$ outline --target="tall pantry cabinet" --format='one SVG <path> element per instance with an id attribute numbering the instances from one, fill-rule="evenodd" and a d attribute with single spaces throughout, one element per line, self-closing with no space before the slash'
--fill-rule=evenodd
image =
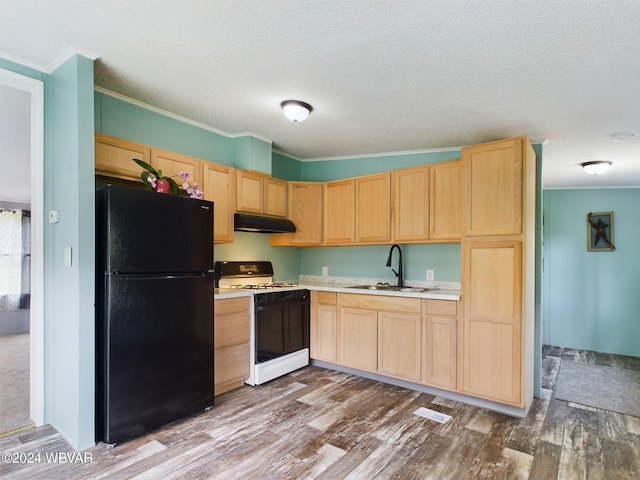
<path id="1" fill-rule="evenodd" d="M 529 406 L 533 396 L 533 348 L 535 248 L 535 154 L 526 137 L 517 137 L 462 149 L 465 181 L 465 224 L 462 247 L 463 332 L 463 377 L 462 388 L 464 393 L 520 407 Z"/>

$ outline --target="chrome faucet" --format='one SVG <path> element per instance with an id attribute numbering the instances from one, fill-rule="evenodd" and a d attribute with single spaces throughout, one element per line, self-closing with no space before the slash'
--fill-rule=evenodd
<path id="1" fill-rule="evenodd" d="M 387 267 L 391 267 L 392 254 L 395 247 L 399 253 L 398 272 L 392 269 L 392 270 L 396 277 L 398 277 L 398 281 L 397 286 L 399 287 L 403 287 L 403 268 L 402 255 L 402 251 L 399 245 L 395 244 L 391 246 L 386 264 Z"/>

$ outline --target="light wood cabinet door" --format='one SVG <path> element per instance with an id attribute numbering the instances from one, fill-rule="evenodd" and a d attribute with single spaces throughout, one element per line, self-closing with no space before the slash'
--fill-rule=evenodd
<path id="1" fill-rule="evenodd" d="M 324 196 L 324 244 L 347 244 L 355 242 L 355 179 L 351 179 L 326 183 L 323 190 Z"/>
<path id="2" fill-rule="evenodd" d="M 518 241 L 467 241 L 463 247 L 463 282 L 465 319 L 464 324 L 464 345 L 463 360 L 464 364 L 463 385 L 464 392 L 489 399 L 520 406 L 522 402 L 522 320 L 523 316 L 522 299 L 522 243 Z"/>
<path id="3" fill-rule="evenodd" d="M 214 395 L 218 395 L 227 391 L 242 386 L 244 379 L 249 377 L 250 371 L 249 356 L 250 358 L 250 345 L 247 343 L 223 348 L 215 351 L 214 370 Z"/>
<path id="4" fill-rule="evenodd" d="M 356 243 L 388 243 L 391 239 L 391 176 L 390 172 L 380 174 L 370 175 L 356 178 Z"/>
<path id="5" fill-rule="evenodd" d="M 333 292 L 312 291 L 311 294 L 310 357 L 314 359 L 323 360 L 336 363 L 337 359 L 337 318 L 338 314 L 337 299 L 337 294 Z"/>
<path id="6" fill-rule="evenodd" d="M 267 215 L 283 217 L 287 217 L 287 182 L 283 180 L 270 177 L 265 177 L 263 180 L 264 198 L 263 202 L 263 213 Z"/>
<path id="7" fill-rule="evenodd" d="M 259 174 L 242 170 L 236 170 L 236 208 L 238 212 L 261 214 L 263 213 L 264 197 L 264 186 L 263 182 L 264 176 Z"/>
<path id="8" fill-rule="evenodd" d="M 360 310 L 348 308 L 341 308 L 338 323 L 338 363 L 355 368 L 371 371 L 377 371 L 378 335 L 378 329 L 377 312 L 369 310 Z"/>
<path id="9" fill-rule="evenodd" d="M 337 358 L 337 351 L 336 347 L 337 337 L 337 307 L 334 305 L 317 305 L 316 318 L 314 329 L 314 335 L 315 340 L 312 345 L 311 352 L 311 357 L 317 359 L 331 362 L 335 362 Z"/>
<path id="10" fill-rule="evenodd" d="M 284 245 L 305 245 L 309 246 L 322 244 L 323 191 L 323 187 L 321 183 L 307 182 L 288 182 L 288 218 L 293 222 L 296 227 L 296 232 L 292 233 L 278 234 L 271 234 L 270 239 L 271 245 L 283 246 Z"/>
<path id="11" fill-rule="evenodd" d="M 524 137 L 520 137 L 463 148 L 462 152 L 465 165 L 466 203 L 466 217 L 465 236 L 475 236 L 521 234 L 523 230 L 523 160 Z"/>
<path id="12" fill-rule="evenodd" d="M 202 162 L 203 166 L 203 179 L 202 188 L 204 193 L 203 198 L 210 201 L 214 202 L 214 243 L 233 243 L 234 233 L 235 191 L 235 186 L 234 169 L 231 167 L 211 162 Z"/>
<path id="13" fill-rule="evenodd" d="M 415 381 L 421 381 L 421 315 L 411 315 L 392 312 L 378 312 L 378 372 Z"/>
<path id="14" fill-rule="evenodd" d="M 433 240 L 460 240 L 463 232 L 463 208 L 464 200 L 463 163 L 460 159 L 453 161 L 431 164 L 430 173 L 430 188 L 429 192 L 430 198 L 430 213 L 429 217 L 430 227 L 429 237 Z"/>
<path id="15" fill-rule="evenodd" d="M 429 192 L 430 188 L 429 177 L 430 166 L 423 166 L 393 171 L 393 242 L 419 242 L 429 239 Z"/>
<path id="16" fill-rule="evenodd" d="M 95 173 L 98 175 L 142 182 L 140 175 L 144 170 L 133 161 L 134 158 L 150 163 L 151 154 L 151 150 L 149 146 L 110 136 L 99 133 L 95 133 Z"/>
<path id="17" fill-rule="evenodd" d="M 452 318 L 427 316 L 424 323 L 423 336 L 423 370 L 422 381 L 428 384 L 452 390 L 457 390 L 457 358 L 458 352 L 457 348 L 458 340 L 458 318 Z M 450 301 L 449 303 L 457 303 Z"/>
<path id="18" fill-rule="evenodd" d="M 250 361 L 250 324 L 251 318 L 249 297 L 215 300 L 214 307 L 214 394 L 217 395 L 226 391 L 242 386 L 244 378 L 249 377 Z"/>
<path id="19" fill-rule="evenodd" d="M 156 170 L 161 171 L 163 176 L 172 176 L 180 188 L 182 184 L 182 179 L 178 176 L 181 171 L 190 174 L 187 180 L 191 185 L 195 182 L 202 185 L 202 160 L 192 157 L 169 151 L 157 149 L 151 149 L 151 164 Z"/>

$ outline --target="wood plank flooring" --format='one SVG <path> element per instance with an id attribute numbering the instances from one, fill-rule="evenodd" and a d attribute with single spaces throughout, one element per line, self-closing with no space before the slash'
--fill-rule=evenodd
<path id="1" fill-rule="evenodd" d="M 527 418 L 519 419 L 445 399 L 317 367 L 305 368 L 260 387 L 245 387 L 219 396 L 213 409 L 143 437 L 109 448 L 101 444 L 84 451 L 77 457 L 67 457 L 65 463 L 47 461 L 46 454 L 76 453 L 52 427 L 44 426 L 0 438 L 0 453 L 25 461 L 40 454 L 39 463 L 0 463 L 0 477 L 4 479 L 237 479 L 370 479 L 374 478 L 429 479 L 640 479 L 640 418 L 628 416 L 556 400 L 553 394 L 561 359 L 640 370 L 640 358 L 626 357 L 545 346 L 543 353 L 543 396 L 535 401 Z M 425 407 L 453 416 L 447 424 L 441 424 L 412 414 L 418 407 Z"/>

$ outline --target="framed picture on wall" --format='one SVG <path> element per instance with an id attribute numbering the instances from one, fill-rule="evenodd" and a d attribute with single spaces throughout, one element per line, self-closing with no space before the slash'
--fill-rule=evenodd
<path id="1" fill-rule="evenodd" d="M 614 212 L 591 212 L 587 214 L 587 247 L 588 251 L 611 251 L 615 250 L 614 241 Z"/>

